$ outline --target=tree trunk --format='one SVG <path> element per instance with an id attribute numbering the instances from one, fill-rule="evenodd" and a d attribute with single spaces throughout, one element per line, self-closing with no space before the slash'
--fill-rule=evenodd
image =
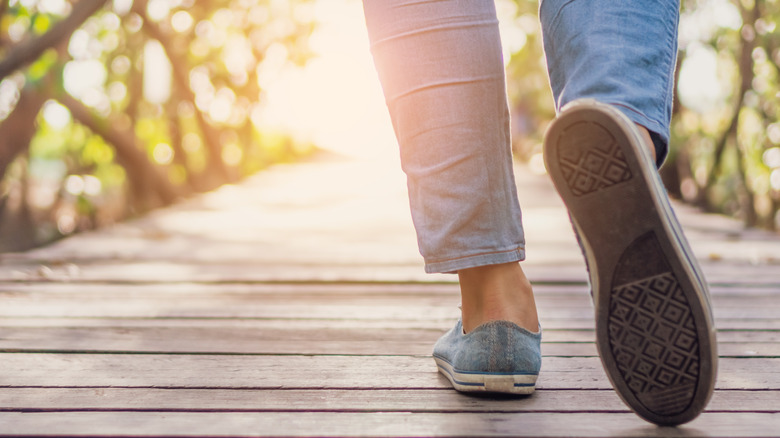
<path id="1" fill-rule="evenodd" d="M 700 189 L 702 195 L 699 200 L 699 204 L 709 209 L 709 203 L 706 195 L 709 188 L 713 187 L 720 172 L 720 165 L 726 146 L 732 138 L 735 143 L 738 129 L 741 110 L 744 103 L 745 94 L 751 89 L 754 77 L 752 53 L 755 47 L 755 32 L 751 37 L 749 32 L 744 31 L 745 26 L 749 26 L 753 30 L 759 9 L 756 2 L 753 9 L 749 11 L 745 10 L 741 3 L 737 3 L 741 8 L 743 19 L 743 29 L 740 40 L 741 44 L 738 62 L 741 80 L 731 122 L 716 144 L 712 166 L 708 175 L 705 186 Z M 736 144 L 737 154 L 741 153 Z"/>
<path id="2" fill-rule="evenodd" d="M 232 178 L 222 159 L 222 148 L 219 133 L 207 120 L 195 103 L 195 95 L 189 84 L 189 71 L 185 68 L 188 64 L 186 60 L 175 51 L 173 41 L 157 24 L 150 20 L 146 14 L 146 1 L 137 1 L 132 9 L 143 18 L 145 31 L 153 38 L 160 42 L 165 51 L 167 56 L 171 63 L 173 76 L 173 83 L 176 88 L 176 93 L 184 99 L 192 103 L 196 120 L 203 136 L 207 154 L 207 172 L 208 189 L 214 188 L 225 182 L 231 182 L 235 178 Z"/>
<path id="3" fill-rule="evenodd" d="M 0 180 L 2 180 L 9 165 L 18 157 L 28 151 L 30 142 L 36 131 L 35 120 L 41 108 L 47 99 L 44 95 L 30 88 L 22 90 L 20 98 L 12 113 L 0 125 Z M 0 251 L 17 251 L 27 249 L 35 245 L 35 232 L 32 222 L 26 195 L 27 175 L 23 175 L 19 205 L 14 206 L 7 202 L 6 198 L 0 200 L 0 247 Z"/>
<path id="4" fill-rule="evenodd" d="M 55 24 L 44 35 L 29 38 L 13 46 L 5 55 L 0 64 L 0 80 L 17 70 L 35 61 L 47 49 L 54 47 L 67 40 L 74 31 L 105 4 L 107 0 L 81 0 L 74 4 L 71 14 Z"/>
<path id="5" fill-rule="evenodd" d="M 19 154 L 27 150 L 36 130 L 35 120 L 42 106 L 47 99 L 44 94 L 30 88 L 26 88 L 21 91 L 20 98 L 13 111 L 0 125 L 0 180 L 2 180 L 8 167 Z"/>
<path id="6" fill-rule="evenodd" d="M 75 120 L 88 128 L 94 133 L 100 136 L 115 149 L 117 162 L 125 169 L 128 181 L 143 210 L 155 207 L 153 198 L 157 197 L 161 204 L 170 204 L 179 196 L 172 185 L 148 159 L 141 149 L 136 145 L 134 132 L 117 129 L 117 125 L 98 118 L 82 103 L 66 93 L 62 93 L 57 99 L 69 109 Z"/>

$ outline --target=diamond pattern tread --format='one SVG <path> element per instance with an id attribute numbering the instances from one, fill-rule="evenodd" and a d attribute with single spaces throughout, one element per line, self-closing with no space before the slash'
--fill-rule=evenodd
<path id="1" fill-rule="evenodd" d="M 610 295 L 608 321 L 609 347 L 618 367 L 618 372 L 629 389 L 650 411 L 663 415 L 676 415 L 685 411 L 693 400 L 699 376 L 700 354 L 695 320 L 688 300 L 672 270 L 627 283 L 614 285 Z M 626 250 L 627 255 L 639 252 L 647 259 L 664 260 L 664 255 L 655 235 L 649 234 L 641 237 Z M 616 270 L 616 278 L 626 276 L 625 271 L 633 271 L 638 268 L 633 265 L 641 260 L 628 256 L 622 259 Z"/>
<path id="2" fill-rule="evenodd" d="M 632 175 L 617 141 L 609 131 L 601 126 L 586 122 L 579 122 L 565 130 L 566 135 L 557 145 L 561 172 L 574 196 L 582 196 L 620 183 L 631 179 Z"/>
<path id="3" fill-rule="evenodd" d="M 588 268 L 596 312 L 597 345 L 606 372 L 616 391 L 627 405 L 644 419 L 659 425 L 678 425 L 692 420 L 704 409 L 712 393 L 717 371 L 717 349 L 706 284 L 698 270 L 696 260 L 686 242 L 650 157 L 644 151 L 645 145 L 633 122 L 616 108 L 590 100 L 582 100 L 568 105 L 551 125 L 545 137 L 544 157 L 548 171 L 568 210 Z"/>

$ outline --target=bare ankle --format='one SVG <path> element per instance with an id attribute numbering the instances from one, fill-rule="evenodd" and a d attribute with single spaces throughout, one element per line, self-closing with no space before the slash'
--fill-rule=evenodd
<path id="1" fill-rule="evenodd" d="M 467 269 L 459 272 L 462 302 L 462 315 L 464 331 L 468 332 L 484 323 L 497 320 L 504 320 L 513 322 L 525 328 L 535 332 L 538 328 L 538 319 L 531 285 L 518 263 L 508 263 Z"/>
<path id="2" fill-rule="evenodd" d="M 647 149 L 650 154 L 653 161 L 655 163 L 657 159 L 656 154 L 655 146 L 651 136 L 649 130 L 643 126 L 637 123 L 637 127 L 639 128 L 640 134 L 645 141 L 645 145 L 647 146 Z"/>

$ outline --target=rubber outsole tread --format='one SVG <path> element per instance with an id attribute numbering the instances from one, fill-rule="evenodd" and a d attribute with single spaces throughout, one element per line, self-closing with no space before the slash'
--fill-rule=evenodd
<path id="1" fill-rule="evenodd" d="M 694 418 L 703 410 L 711 395 L 714 384 L 717 362 L 714 331 L 707 290 L 656 174 L 650 156 L 644 156 L 642 141 L 632 122 L 613 107 L 592 101 L 583 101 L 566 108 L 548 131 L 545 141 L 545 162 L 555 185 L 568 209 L 573 225 L 587 262 L 596 310 L 597 345 L 606 371 L 615 389 L 627 405 L 646 420 L 663 425 L 681 424 Z"/>

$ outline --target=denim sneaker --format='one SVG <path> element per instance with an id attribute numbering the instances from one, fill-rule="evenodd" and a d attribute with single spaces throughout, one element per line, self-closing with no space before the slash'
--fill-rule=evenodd
<path id="1" fill-rule="evenodd" d="M 516 394 L 532 394 L 541 365 L 541 354 L 540 350 L 541 332 L 533 333 L 511 322 L 505 321 L 492 321 L 479 326 L 469 333 L 464 335 L 461 319 L 454 328 L 441 337 L 434 346 L 433 356 L 440 372 L 449 379 L 455 389 L 462 392 L 486 392 Z"/>
<path id="2" fill-rule="evenodd" d="M 567 207 L 587 264 L 596 317 L 596 340 L 602 362 L 612 385 L 626 404 L 645 420 L 661 425 L 676 425 L 692 420 L 705 408 L 713 391 L 717 367 L 716 339 L 707 286 L 672 209 L 653 162 L 636 125 L 615 107 L 591 100 L 580 100 L 566 106 L 546 133 L 544 153 L 546 166 L 557 189 Z"/>

